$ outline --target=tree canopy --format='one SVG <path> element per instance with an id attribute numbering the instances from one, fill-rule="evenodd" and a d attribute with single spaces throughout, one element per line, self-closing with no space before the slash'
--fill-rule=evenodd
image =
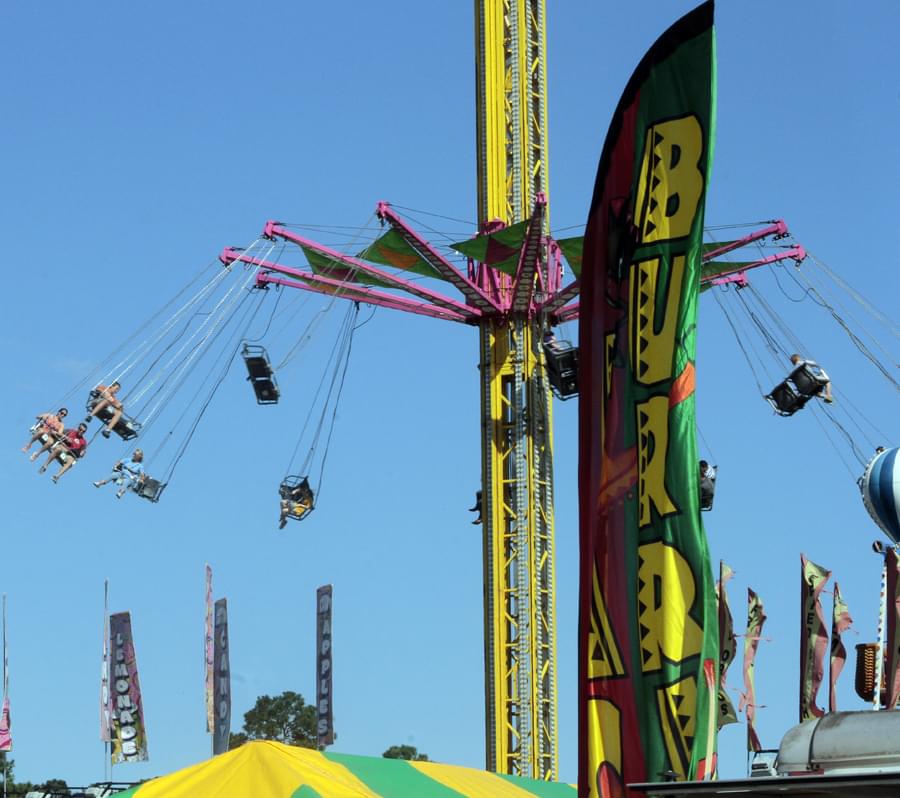
<path id="1" fill-rule="evenodd" d="M 22 796 L 31 791 L 37 791 L 47 793 L 53 793 L 68 794 L 69 789 L 65 779 L 50 779 L 41 784 L 34 784 L 30 782 L 16 782 L 14 773 L 15 761 L 4 752 L 0 752 L 0 790 L 2 790 L 2 781 L 4 769 L 6 774 L 7 788 L 7 794 L 11 796 Z"/>
<path id="2" fill-rule="evenodd" d="M 382 754 L 383 758 L 402 759 L 412 761 L 429 761 L 427 754 L 423 753 L 419 753 L 415 746 L 407 745 L 393 745 Z"/>
<path id="3" fill-rule="evenodd" d="M 259 696 L 253 708 L 245 713 L 242 731 L 231 735 L 230 748 L 235 748 L 250 740 L 272 740 L 307 748 L 317 748 L 316 722 L 317 718 L 315 707 L 307 704 L 301 694 L 290 691 L 286 691 L 275 697 L 265 695 Z"/>

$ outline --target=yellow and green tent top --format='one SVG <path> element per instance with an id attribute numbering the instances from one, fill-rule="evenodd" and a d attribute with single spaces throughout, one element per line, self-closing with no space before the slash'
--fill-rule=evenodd
<path id="1" fill-rule="evenodd" d="M 536 798 L 575 798 L 578 790 L 569 785 L 505 776 L 458 766 L 320 752 L 269 741 L 252 741 L 236 749 L 203 762 L 152 780 L 119 794 L 117 798 L 304 798 Z"/>

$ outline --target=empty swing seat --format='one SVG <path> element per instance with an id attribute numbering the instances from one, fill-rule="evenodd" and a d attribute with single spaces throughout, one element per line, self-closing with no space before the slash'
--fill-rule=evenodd
<path id="1" fill-rule="evenodd" d="M 242 356 L 248 371 L 247 379 L 251 382 L 258 404 L 274 404 L 278 402 L 280 393 L 266 350 L 262 347 L 245 344 L 242 350 Z"/>
<path id="2" fill-rule="evenodd" d="M 125 441 L 136 438 L 140 432 L 141 426 L 139 422 L 128 416 L 123 412 L 113 429 L 114 432 Z M 115 413 L 115 408 L 107 404 L 96 416 L 104 425 L 108 423 Z M 87 404 L 88 412 L 92 411 L 98 400 L 100 395 L 98 391 L 91 390 Z"/>
<path id="3" fill-rule="evenodd" d="M 295 475 L 285 477 L 279 488 L 279 494 L 282 501 L 286 503 L 286 515 L 297 520 L 302 520 L 314 509 L 314 495 L 307 477 Z"/>
<path id="4" fill-rule="evenodd" d="M 578 348 L 567 341 L 552 340 L 543 342 L 543 349 L 546 361 L 548 380 L 553 393 L 563 401 L 578 394 Z"/>

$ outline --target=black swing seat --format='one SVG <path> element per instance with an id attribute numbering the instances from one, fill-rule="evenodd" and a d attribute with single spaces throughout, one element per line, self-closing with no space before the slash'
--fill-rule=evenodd
<path id="1" fill-rule="evenodd" d="M 555 339 L 543 342 L 543 350 L 545 356 L 548 380 L 552 391 L 560 400 L 565 400 L 577 395 L 579 390 L 578 375 L 578 348 L 568 341 Z"/>
<path id="2" fill-rule="evenodd" d="M 765 397 L 780 416 L 791 416 L 806 405 L 809 401 L 822 392 L 829 381 L 829 377 L 821 367 L 811 362 L 805 362 L 796 367 L 785 380 L 780 383 Z"/>
<path id="3" fill-rule="evenodd" d="M 711 511 L 713 507 L 716 485 L 718 467 L 714 466 L 711 469 L 712 473 L 709 477 L 701 477 L 700 482 L 700 511 Z"/>
<path id="4" fill-rule="evenodd" d="M 141 428 L 141 424 L 137 421 L 123 413 L 113 429 L 113 431 L 124 441 L 128 441 L 137 437 Z M 107 424 L 114 414 L 115 410 L 112 406 L 108 405 L 95 416 L 104 424 Z M 95 390 L 91 390 L 87 404 L 87 409 L 90 414 L 100 397 L 100 393 Z M 88 416 L 86 420 L 88 424 L 93 416 Z"/>
<path id="5" fill-rule="evenodd" d="M 819 395 L 830 381 L 825 371 L 816 363 L 808 361 L 796 367 L 791 373 L 788 378 L 796 387 L 799 393 L 809 398 Z"/>
<path id="6" fill-rule="evenodd" d="M 280 393 L 267 352 L 262 346 L 252 346 L 245 343 L 241 353 L 248 371 L 247 379 L 251 382 L 258 404 L 274 404 L 278 402 Z"/>
<path id="7" fill-rule="evenodd" d="M 59 441 L 50 449 L 50 452 L 54 453 L 54 459 L 62 465 L 67 464 L 70 460 L 74 460 L 74 465 L 83 455 L 75 455 L 65 444 Z"/>
<path id="8" fill-rule="evenodd" d="M 149 477 L 145 477 L 134 491 L 137 496 L 148 500 L 154 503 L 158 502 L 167 483 L 162 483 L 155 479 Z"/>
<path id="9" fill-rule="evenodd" d="M 288 503 L 288 509 L 287 516 L 299 520 L 305 518 L 314 508 L 314 495 L 307 476 L 292 475 L 285 477 L 279 488 L 279 494 L 282 500 Z"/>

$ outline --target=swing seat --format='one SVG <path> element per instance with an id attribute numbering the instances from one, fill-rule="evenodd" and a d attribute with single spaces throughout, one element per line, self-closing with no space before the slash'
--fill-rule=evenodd
<path id="1" fill-rule="evenodd" d="M 796 390 L 789 380 L 784 380 L 775 387 L 765 398 L 772 406 L 778 415 L 786 417 L 791 416 L 804 407 L 811 397 L 803 394 Z"/>
<path id="2" fill-rule="evenodd" d="M 700 510 L 706 512 L 711 511 L 713 507 L 716 486 L 717 472 L 717 467 L 713 467 L 713 476 L 700 478 Z"/>
<path id="3" fill-rule="evenodd" d="M 302 521 L 314 508 L 314 495 L 307 476 L 294 475 L 286 477 L 279 487 L 279 494 L 283 502 L 287 502 L 287 517 Z"/>
<path id="4" fill-rule="evenodd" d="M 569 342 L 553 340 L 544 342 L 543 349 L 546 361 L 548 379 L 552 391 L 560 400 L 566 400 L 578 394 L 578 349 Z"/>
<path id="5" fill-rule="evenodd" d="M 124 441 L 128 441 L 137 437 L 141 428 L 141 424 L 123 412 L 120 418 L 112 430 Z M 112 406 L 108 405 L 95 416 L 104 424 L 107 424 L 114 414 L 115 410 Z M 87 406 L 88 412 L 91 412 L 99 399 L 100 395 L 98 391 L 92 390 L 89 395 Z"/>
<path id="6" fill-rule="evenodd" d="M 154 503 L 158 502 L 167 483 L 163 483 L 147 476 L 139 485 L 135 492 L 137 496 L 148 500 Z"/>
<path id="7" fill-rule="evenodd" d="M 248 379 L 251 383 L 258 404 L 274 404 L 278 402 L 280 393 L 266 350 L 261 346 L 251 346 L 245 343 L 241 353 L 248 372 Z"/>
<path id="8" fill-rule="evenodd" d="M 75 454 L 70 450 L 60 441 L 55 444 L 49 451 L 54 454 L 55 461 L 62 465 L 67 464 L 70 460 L 74 460 L 73 466 L 80 458 L 80 456 Z"/>
<path id="9" fill-rule="evenodd" d="M 52 438 L 56 443 L 62 438 L 45 431 L 40 434 L 37 440 L 43 445 L 48 443 Z M 33 435 L 37 433 L 41 425 L 40 421 L 29 428 L 29 432 Z"/>
<path id="10" fill-rule="evenodd" d="M 802 396 L 812 398 L 821 393 L 830 380 L 825 371 L 815 363 L 805 362 L 794 369 L 788 377 Z"/>

